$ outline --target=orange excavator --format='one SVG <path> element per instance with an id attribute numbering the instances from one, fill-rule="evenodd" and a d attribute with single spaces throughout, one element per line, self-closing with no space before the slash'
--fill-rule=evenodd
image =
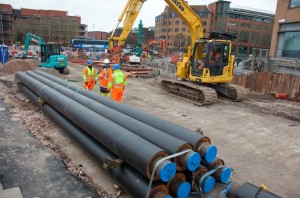
<path id="1" fill-rule="evenodd" d="M 155 44 L 160 44 L 162 51 L 162 56 L 165 56 L 166 54 L 166 41 L 164 39 L 161 39 L 157 40 L 150 40 L 148 43 L 148 45 L 144 47 L 144 50 L 149 52 L 151 46 Z"/>

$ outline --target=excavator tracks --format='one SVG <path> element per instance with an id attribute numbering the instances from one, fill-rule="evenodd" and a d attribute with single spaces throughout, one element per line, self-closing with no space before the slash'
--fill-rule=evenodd
<path id="1" fill-rule="evenodd" d="M 165 92 L 171 95 L 189 102 L 191 102 L 196 105 L 206 105 L 213 104 L 217 99 L 217 92 L 221 94 L 234 101 L 238 102 L 246 99 L 248 91 L 246 88 L 237 85 L 231 84 L 205 84 L 205 85 L 193 82 L 185 81 L 179 81 L 174 79 L 170 79 L 166 80 L 161 80 L 161 89 Z"/>
<path id="2" fill-rule="evenodd" d="M 204 86 L 194 83 L 195 82 L 182 81 L 167 79 L 169 80 L 162 80 L 161 83 L 161 89 L 167 93 L 189 102 L 191 102 L 196 105 L 207 105 L 211 104 L 215 102 L 217 98 L 217 94 L 215 90 L 209 87 Z"/>
<path id="3" fill-rule="evenodd" d="M 243 100 L 247 99 L 248 91 L 249 90 L 245 88 L 240 86 L 228 83 L 229 84 L 208 84 L 208 86 L 214 89 L 219 93 L 234 101 L 238 102 Z"/>

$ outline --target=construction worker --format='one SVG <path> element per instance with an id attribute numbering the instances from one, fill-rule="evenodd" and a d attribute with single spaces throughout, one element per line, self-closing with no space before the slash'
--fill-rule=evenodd
<path id="1" fill-rule="evenodd" d="M 102 62 L 105 64 L 103 68 L 103 69 L 98 76 L 100 87 L 100 94 L 103 96 L 109 96 L 109 92 L 110 93 L 108 89 L 107 88 L 109 81 L 110 78 L 112 74 L 112 69 L 110 67 L 110 60 L 108 59 L 106 59 Z"/>
<path id="2" fill-rule="evenodd" d="M 110 78 L 108 85 L 108 89 L 111 90 L 110 93 L 112 99 L 122 103 L 123 102 L 122 99 L 124 90 L 127 83 L 127 75 L 120 70 L 120 65 L 118 64 L 114 64 L 113 71 L 113 73 Z"/>
<path id="3" fill-rule="evenodd" d="M 89 90 L 93 90 L 95 85 L 97 82 L 96 70 L 92 67 L 93 62 L 92 60 L 88 60 L 87 63 L 88 66 L 83 69 L 84 88 Z"/>

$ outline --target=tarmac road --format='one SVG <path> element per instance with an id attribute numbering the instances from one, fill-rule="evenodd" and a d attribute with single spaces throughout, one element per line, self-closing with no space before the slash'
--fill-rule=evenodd
<path id="1" fill-rule="evenodd" d="M 24 198 L 41 197 L 70 197 L 74 198 L 95 197 L 99 197 L 96 191 L 75 176 L 70 174 L 63 162 L 58 159 L 54 153 L 54 152 L 40 144 L 30 131 L 24 129 L 19 121 L 12 120 L 9 111 L 9 109 L 13 107 L 3 102 L 3 96 L 0 95 L 0 175 L 4 176 L 2 183 L 4 190 L 13 187 L 20 187 L 22 193 Z"/>

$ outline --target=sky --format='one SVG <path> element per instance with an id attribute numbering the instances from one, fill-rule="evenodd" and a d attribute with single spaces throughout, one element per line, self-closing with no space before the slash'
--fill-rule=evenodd
<path id="1" fill-rule="evenodd" d="M 123 9 L 126 4 L 127 0 L 54 0 L 1 0 L 1 3 L 7 4 L 11 4 L 14 9 L 27 8 L 33 9 L 56 10 L 67 11 L 69 16 L 81 16 L 81 23 L 88 25 L 88 31 L 104 31 L 109 32 L 116 28 L 118 24 L 118 19 Z M 166 4 L 164 0 L 148 0 L 144 3 L 133 27 L 137 27 L 141 19 L 144 27 L 155 26 L 155 17 L 161 14 L 167 4 Z M 277 0 L 229 0 L 231 3 L 231 7 L 239 6 L 240 7 L 252 8 L 257 10 L 275 13 Z M 188 0 L 189 5 L 207 5 L 217 0 Z M 122 27 L 122 21 L 118 27 Z"/>

